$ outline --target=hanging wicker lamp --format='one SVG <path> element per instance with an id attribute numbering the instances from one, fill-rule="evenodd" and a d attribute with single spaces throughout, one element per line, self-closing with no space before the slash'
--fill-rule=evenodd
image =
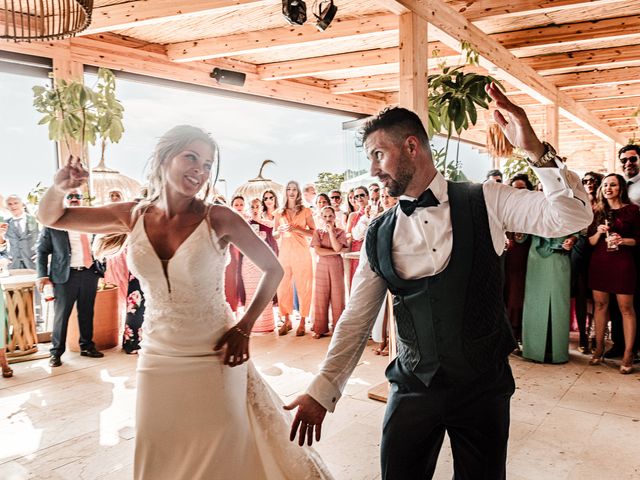
<path id="1" fill-rule="evenodd" d="M 0 0 L 0 38 L 6 40 L 21 41 L 44 40 L 54 40 L 70 37 L 84 30 L 90 25 L 93 6 L 93 0 Z"/>
<path id="2" fill-rule="evenodd" d="M 123 201 L 131 201 L 140 195 L 141 189 L 141 184 L 134 179 L 106 166 L 103 159 L 99 164 L 91 169 L 91 182 L 92 184 L 91 193 L 94 199 L 92 205 L 102 205 L 110 203 L 110 192 L 115 191 L 120 191 Z"/>
<path id="3" fill-rule="evenodd" d="M 278 198 L 281 198 L 284 191 L 284 186 L 269 179 L 263 178 L 263 170 L 266 165 L 271 164 L 275 164 L 275 162 L 271 160 L 265 160 L 262 162 L 257 178 L 252 179 L 238 187 L 234 193 L 234 196 L 240 195 L 244 197 L 245 201 L 247 202 L 254 198 L 262 199 L 262 195 L 265 190 L 273 190 Z"/>

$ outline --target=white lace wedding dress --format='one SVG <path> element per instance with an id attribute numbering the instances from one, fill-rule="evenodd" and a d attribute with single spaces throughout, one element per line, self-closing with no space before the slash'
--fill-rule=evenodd
<path id="1" fill-rule="evenodd" d="M 130 235 L 128 253 L 129 268 L 140 281 L 146 301 L 142 348 L 138 360 L 136 426 L 137 430 L 134 475 L 137 480 L 224 480 L 327 479 L 332 477 L 312 449 L 302 449 L 288 439 L 290 415 L 282 410 L 280 399 L 263 381 L 251 362 L 233 368 L 223 365 L 221 355 L 214 354 L 213 347 L 218 339 L 233 323 L 232 313 L 225 301 L 223 277 L 226 255 L 208 221 L 203 221 L 179 248 L 168 263 L 159 259 L 144 229 L 144 217 L 140 215 Z"/>

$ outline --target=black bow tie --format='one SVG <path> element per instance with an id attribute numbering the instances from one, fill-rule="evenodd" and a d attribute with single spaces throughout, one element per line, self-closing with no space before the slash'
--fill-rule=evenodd
<path id="1" fill-rule="evenodd" d="M 411 216 L 417 207 L 427 207 L 438 206 L 440 202 L 438 200 L 430 189 L 426 189 L 420 196 L 417 200 L 400 200 L 399 204 L 401 209 L 406 216 Z"/>

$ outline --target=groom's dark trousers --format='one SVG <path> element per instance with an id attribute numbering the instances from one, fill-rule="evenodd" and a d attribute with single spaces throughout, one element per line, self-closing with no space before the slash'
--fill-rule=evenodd
<path id="1" fill-rule="evenodd" d="M 432 478 L 446 430 L 450 439 L 455 471 L 454 480 L 502 480 L 506 478 L 505 471 L 510 414 L 510 398 L 516 389 L 510 367 L 506 361 L 495 372 L 488 372 L 467 385 L 451 385 L 439 371 L 428 388 L 398 362 L 394 360 L 387 370 L 387 376 L 391 384 L 391 388 L 384 420 L 381 449 L 382 479 L 387 480 L 422 480 Z"/>

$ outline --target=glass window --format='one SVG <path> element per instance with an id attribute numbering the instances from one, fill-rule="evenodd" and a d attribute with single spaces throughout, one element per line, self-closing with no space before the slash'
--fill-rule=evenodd
<path id="1" fill-rule="evenodd" d="M 0 104 L 3 114 L 0 123 L 0 150 L 2 154 L 0 181 L 0 195 L 17 194 L 26 200 L 27 193 L 39 183 L 50 186 L 57 164 L 57 157 L 54 143 L 49 140 L 47 127 L 37 125 L 42 115 L 34 109 L 32 87 L 36 85 L 45 85 L 50 82 L 48 75 L 50 68 L 32 66 L 0 60 Z"/>

